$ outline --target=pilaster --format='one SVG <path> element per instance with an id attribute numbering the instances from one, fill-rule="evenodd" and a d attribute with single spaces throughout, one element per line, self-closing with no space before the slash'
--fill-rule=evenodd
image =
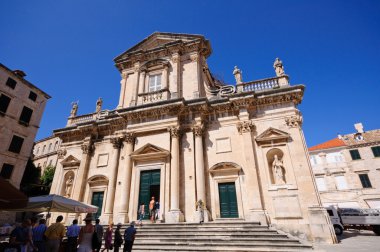
<path id="1" fill-rule="evenodd" d="M 126 84 L 128 75 L 126 73 L 122 73 L 121 75 L 122 79 L 120 83 L 121 83 L 121 90 L 120 92 L 119 103 L 117 107 L 118 109 L 123 108 L 123 105 L 125 101 Z"/>

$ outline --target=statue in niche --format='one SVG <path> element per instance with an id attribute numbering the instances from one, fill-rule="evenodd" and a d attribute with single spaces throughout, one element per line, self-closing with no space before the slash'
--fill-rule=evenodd
<path id="1" fill-rule="evenodd" d="M 65 184 L 65 195 L 66 197 L 70 197 L 71 195 L 72 188 L 73 184 L 73 177 L 70 175 Z"/>
<path id="2" fill-rule="evenodd" d="M 242 71 L 235 66 L 233 72 L 234 77 L 235 75 L 236 84 L 238 84 L 242 83 Z"/>
<path id="3" fill-rule="evenodd" d="M 75 117 L 77 115 L 78 107 L 78 102 L 72 102 L 72 108 L 70 113 L 70 117 Z"/>
<path id="4" fill-rule="evenodd" d="M 276 58 L 275 62 L 274 62 L 273 66 L 275 70 L 276 75 L 277 77 L 285 75 L 284 68 L 282 62 L 279 58 Z"/>
<path id="5" fill-rule="evenodd" d="M 99 97 L 96 103 L 96 113 L 99 113 L 101 110 L 102 104 L 103 102 L 101 97 Z"/>
<path id="6" fill-rule="evenodd" d="M 285 169 L 283 163 L 283 161 L 279 159 L 277 155 L 274 155 L 274 160 L 272 164 L 273 175 L 275 184 L 285 184 L 285 178 L 284 173 L 285 175 Z"/>

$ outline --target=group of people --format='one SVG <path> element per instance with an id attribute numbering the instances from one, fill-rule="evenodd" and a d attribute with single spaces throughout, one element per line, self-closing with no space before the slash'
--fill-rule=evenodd
<path id="1" fill-rule="evenodd" d="M 64 236 L 67 236 L 67 244 L 64 251 L 73 252 L 102 252 L 112 250 L 118 252 L 124 242 L 124 252 L 131 252 L 136 233 L 135 222 L 131 222 L 129 227 L 125 230 L 123 238 L 120 231 L 122 224 L 118 224 L 113 236 L 113 224 L 110 224 L 105 231 L 98 218 L 93 226 L 93 222 L 92 214 L 87 214 L 84 220 L 85 225 L 81 227 L 78 224 L 78 220 L 73 220 L 72 224 L 66 230 L 65 226 L 61 223 L 63 219 L 61 215 L 57 217 L 56 222 L 47 227 L 44 219 L 39 220 L 37 225 L 37 219 L 25 220 L 21 226 L 15 228 L 12 232 L 10 238 L 10 245 L 15 251 L 22 252 L 32 252 L 36 251 L 43 252 L 59 252 Z M 105 246 L 102 248 L 103 238 Z"/>
<path id="2" fill-rule="evenodd" d="M 155 223 L 158 218 L 159 220 L 160 210 L 160 205 L 159 201 L 156 201 L 154 196 L 152 196 L 150 201 L 149 204 L 149 218 L 151 222 L 151 223 Z M 141 202 L 139 207 L 138 214 L 139 217 L 138 222 L 139 225 L 142 226 L 142 220 L 144 219 L 145 215 L 145 206 L 144 202 Z"/>

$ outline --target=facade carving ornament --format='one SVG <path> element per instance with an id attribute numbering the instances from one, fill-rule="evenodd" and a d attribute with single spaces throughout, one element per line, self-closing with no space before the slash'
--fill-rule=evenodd
<path id="1" fill-rule="evenodd" d="M 91 154 L 93 150 L 93 145 L 90 143 L 85 143 L 81 145 L 81 147 L 83 154 Z"/>
<path id="2" fill-rule="evenodd" d="M 174 54 L 171 59 L 173 63 L 177 63 L 180 59 L 180 55 L 178 54 Z"/>
<path id="3" fill-rule="evenodd" d="M 121 147 L 122 143 L 122 138 L 118 137 L 113 137 L 115 138 L 111 138 L 110 140 L 113 145 L 113 146 L 115 149 L 119 149 Z"/>
<path id="4" fill-rule="evenodd" d="M 180 127 L 172 126 L 173 127 L 169 127 L 168 130 L 170 133 L 171 137 L 178 138 L 180 136 L 181 132 L 181 131 Z"/>
<path id="5" fill-rule="evenodd" d="M 296 115 L 295 115 L 285 118 L 285 123 L 286 121 L 287 126 L 292 127 L 298 127 L 302 125 L 303 119 L 302 115 L 300 113 Z"/>
<path id="6" fill-rule="evenodd" d="M 242 77 L 242 71 L 240 69 L 239 70 L 237 66 L 235 66 L 233 72 L 234 78 L 235 76 L 236 84 L 239 84 L 243 82 Z"/>
<path id="7" fill-rule="evenodd" d="M 197 137 L 202 137 L 204 132 L 204 127 L 201 125 L 197 126 L 194 126 L 193 129 L 194 135 Z"/>
<path id="8" fill-rule="evenodd" d="M 192 54 L 191 53 L 190 58 L 192 62 L 196 62 L 198 60 L 199 56 L 198 54 Z"/>
<path id="9" fill-rule="evenodd" d="M 253 125 L 252 121 L 248 120 L 246 121 L 241 121 L 237 123 L 237 128 L 239 132 L 239 134 L 250 132 L 254 129 L 254 123 Z"/>
<path id="10" fill-rule="evenodd" d="M 122 79 L 127 79 L 128 75 L 126 72 L 123 72 L 121 75 Z"/>
<path id="11" fill-rule="evenodd" d="M 64 157 L 67 153 L 66 149 L 58 149 L 57 151 L 58 159 L 63 159 Z"/>
<path id="12" fill-rule="evenodd" d="M 282 62 L 279 58 L 276 58 L 275 62 L 274 62 L 273 66 L 275 70 L 276 75 L 277 77 L 285 75 L 284 68 Z"/>
<path id="13" fill-rule="evenodd" d="M 124 135 L 124 142 L 128 143 L 129 144 L 133 144 L 135 137 L 134 133 L 130 132 L 126 133 Z"/>

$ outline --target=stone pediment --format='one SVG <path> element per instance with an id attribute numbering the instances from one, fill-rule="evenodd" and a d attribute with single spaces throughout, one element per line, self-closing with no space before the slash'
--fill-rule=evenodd
<path id="1" fill-rule="evenodd" d="M 62 166 L 65 167 L 72 167 L 79 166 L 80 164 L 80 160 L 71 155 L 70 155 L 62 161 L 61 162 Z"/>
<path id="2" fill-rule="evenodd" d="M 167 33 L 159 32 L 155 32 L 143 40 L 120 55 L 115 58 L 115 60 L 117 60 L 130 53 L 140 51 L 147 51 L 162 47 L 166 45 L 172 44 L 176 42 L 181 42 L 179 41 L 186 42 L 194 41 L 196 40 L 203 39 L 205 38 L 201 35 L 185 34 Z"/>
<path id="3" fill-rule="evenodd" d="M 161 159 L 165 159 L 170 156 L 170 152 L 169 151 L 162 148 L 148 143 L 135 151 L 130 155 L 133 160 L 144 160 Z"/>
<path id="4" fill-rule="evenodd" d="M 237 174 L 243 169 L 238 165 L 234 163 L 230 162 L 222 162 L 216 164 L 209 169 L 209 172 L 213 175 L 217 174 L 218 175 Z"/>
<path id="5" fill-rule="evenodd" d="M 270 127 L 262 133 L 257 137 L 256 136 L 256 141 L 258 144 L 262 144 L 268 142 L 287 142 L 289 138 L 290 140 L 290 135 L 286 132 Z"/>

